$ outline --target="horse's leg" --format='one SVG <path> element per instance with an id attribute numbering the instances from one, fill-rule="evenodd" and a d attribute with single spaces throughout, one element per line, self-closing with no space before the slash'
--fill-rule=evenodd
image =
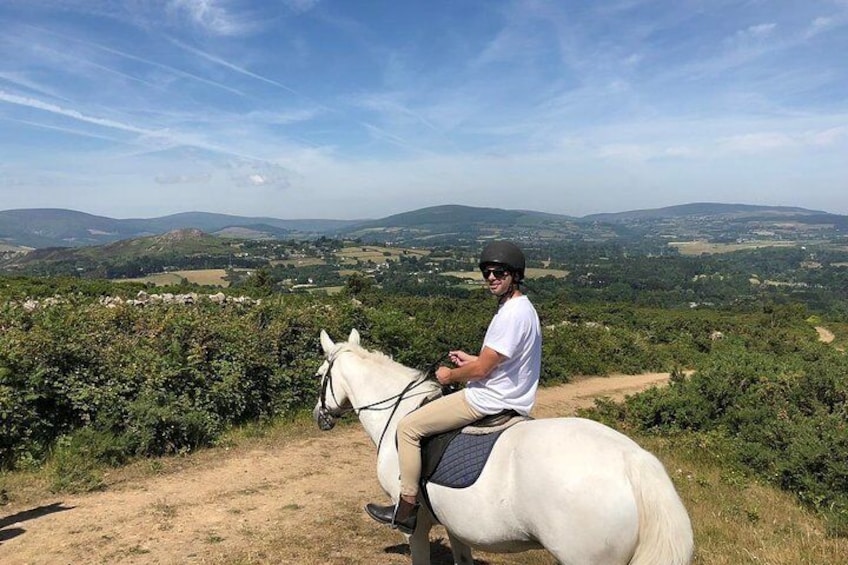
<path id="1" fill-rule="evenodd" d="M 458 539 L 449 531 L 447 532 L 455 565 L 472 565 L 474 563 L 470 547 Z"/>
<path id="2" fill-rule="evenodd" d="M 426 521 L 422 524 L 420 520 L 413 534 L 409 536 L 409 544 L 412 561 L 412 565 L 430 565 L 430 548 L 429 533 L 432 525 Z"/>

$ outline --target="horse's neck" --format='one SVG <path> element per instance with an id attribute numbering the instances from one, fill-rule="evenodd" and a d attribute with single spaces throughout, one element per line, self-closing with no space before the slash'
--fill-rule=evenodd
<path id="1" fill-rule="evenodd" d="M 428 388 L 422 386 L 412 389 L 406 397 L 400 401 L 395 409 L 398 397 L 416 376 L 412 370 L 395 362 L 383 360 L 354 359 L 355 363 L 351 363 L 350 372 L 347 378 L 349 385 L 349 394 L 354 407 L 375 406 L 359 411 L 359 418 L 366 432 L 378 447 L 394 449 L 397 424 L 402 417 L 419 406 Z"/>

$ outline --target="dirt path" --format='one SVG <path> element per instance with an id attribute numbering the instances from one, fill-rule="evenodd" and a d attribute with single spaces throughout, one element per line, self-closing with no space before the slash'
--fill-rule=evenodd
<path id="1" fill-rule="evenodd" d="M 290 563 L 295 564 L 408 563 L 402 536 L 370 521 L 360 509 L 366 501 L 384 499 L 374 473 L 374 446 L 356 423 L 322 434 L 313 430 L 296 439 L 256 447 L 209 450 L 191 457 L 180 471 L 111 485 L 107 491 L 79 496 L 60 496 L 37 505 L 17 506 L 12 503 L 0 509 L 0 564 L 117 563 L 154 564 L 203 563 Z M 589 407 L 597 396 L 616 398 L 668 381 L 667 373 L 589 379 L 540 391 L 535 416 L 571 415 L 579 407 Z M 479 564 L 552 563 L 540 552 L 515 556 L 475 554 Z M 443 529 L 433 530 L 434 563 L 448 563 Z"/>

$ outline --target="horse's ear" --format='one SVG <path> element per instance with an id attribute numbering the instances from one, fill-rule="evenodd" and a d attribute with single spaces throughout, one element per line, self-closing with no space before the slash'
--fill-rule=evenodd
<path id="1" fill-rule="evenodd" d="M 348 342 L 355 345 L 359 345 L 360 343 L 360 335 L 358 331 L 354 328 L 355 329 L 352 329 L 348 339 Z"/>
<path id="2" fill-rule="evenodd" d="M 335 345 L 325 330 L 322 329 L 320 333 L 320 339 L 321 345 L 325 355 L 329 355 L 332 350 L 335 346 Z"/>

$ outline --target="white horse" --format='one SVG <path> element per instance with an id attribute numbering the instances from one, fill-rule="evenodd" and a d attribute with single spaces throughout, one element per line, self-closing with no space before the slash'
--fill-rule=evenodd
<path id="1" fill-rule="evenodd" d="M 455 564 L 472 565 L 471 547 L 492 552 L 513 552 L 544 548 L 564 565 L 689 565 L 693 555 L 693 533 L 688 515 L 663 465 L 629 438 L 595 421 L 577 418 L 532 419 L 504 430 L 477 482 L 461 490 L 428 483 L 427 492 L 437 518 L 447 531 Z M 323 329 L 319 337 L 326 359 L 317 373 L 321 380 L 321 396 L 313 414 L 322 430 L 330 429 L 337 417 L 354 410 L 377 448 L 377 476 L 384 491 L 395 501 L 399 498 L 399 469 L 395 438 L 398 420 L 418 406 L 425 396 L 439 395 L 439 386 L 419 371 L 403 366 L 381 353 L 362 349 L 358 332 L 354 329 L 346 342 L 334 343 Z M 408 537 L 413 565 L 430 564 L 429 532 L 436 519 L 422 504 L 415 533 Z"/>

